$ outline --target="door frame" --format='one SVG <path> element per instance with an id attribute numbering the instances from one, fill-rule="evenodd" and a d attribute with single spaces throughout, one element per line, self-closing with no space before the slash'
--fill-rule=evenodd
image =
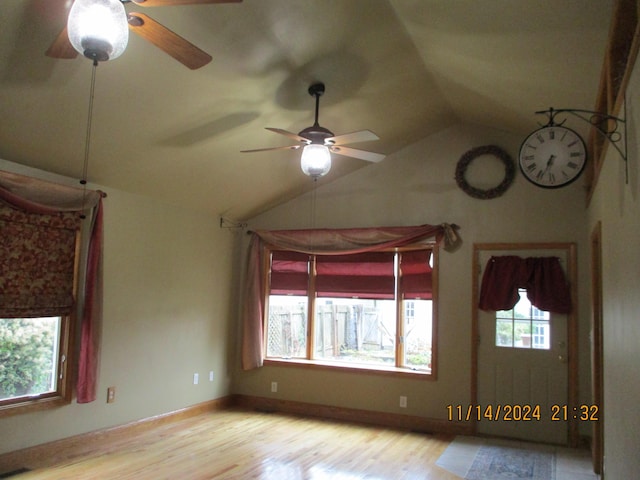
<path id="1" fill-rule="evenodd" d="M 592 396 L 593 404 L 599 406 L 598 421 L 592 423 L 592 460 L 595 473 L 603 475 L 604 451 L 604 401 L 603 326 L 602 274 L 602 233 L 601 222 L 597 222 L 591 234 L 591 263 L 590 267 L 591 283 L 591 342 Z"/>
<path id="2" fill-rule="evenodd" d="M 471 370 L 471 405 L 477 405 L 478 385 L 478 358 L 479 330 L 478 323 L 479 311 L 478 307 L 481 281 L 480 274 L 481 270 L 480 259 L 480 252 L 487 251 L 545 250 L 564 250 L 567 258 L 567 278 L 570 288 L 572 307 L 571 311 L 567 316 L 567 400 L 569 408 L 578 405 L 578 336 L 577 267 L 577 248 L 576 243 L 561 242 L 557 243 L 474 243 L 472 261 L 472 300 L 471 357 L 472 361 Z M 578 420 L 570 417 L 567 422 L 568 434 L 568 446 L 577 448 L 579 441 Z M 477 433 L 477 421 L 472 421 L 472 433 Z"/>

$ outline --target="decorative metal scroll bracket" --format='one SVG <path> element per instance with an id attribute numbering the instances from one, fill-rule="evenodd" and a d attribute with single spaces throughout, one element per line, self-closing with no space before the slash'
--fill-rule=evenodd
<path id="1" fill-rule="evenodd" d="M 237 230 L 243 229 L 247 227 L 247 223 L 241 223 L 221 216 L 220 219 L 219 227 L 222 229 L 230 229 L 234 230 L 239 229 Z"/>
<path id="2" fill-rule="evenodd" d="M 559 123 L 556 119 L 556 115 L 561 114 L 569 114 L 582 120 L 587 123 L 606 139 L 617 151 L 624 162 L 625 174 L 625 183 L 628 184 L 627 140 L 627 125 L 625 119 L 606 114 L 600 112 L 580 109 L 558 109 L 550 108 L 549 110 L 537 111 L 534 113 L 547 115 L 548 119 L 547 124 L 540 126 L 545 126 L 564 125 L 566 118 Z"/>

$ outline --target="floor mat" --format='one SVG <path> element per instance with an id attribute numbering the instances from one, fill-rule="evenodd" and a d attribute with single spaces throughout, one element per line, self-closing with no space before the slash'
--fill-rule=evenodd
<path id="1" fill-rule="evenodd" d="M 468 436 L 458 436 L 447 448 L 436 462 L 438 466 L 453 473 L 466 480 L 501 480 L 506 479 L 539 480 L 596 480 L 600 477 L 593 473 L 589 451 L 535 444 L 528 442 L 490 439 Z"/>

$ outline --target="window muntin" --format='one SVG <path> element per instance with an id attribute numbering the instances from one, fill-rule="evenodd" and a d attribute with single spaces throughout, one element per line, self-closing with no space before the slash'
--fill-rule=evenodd
<path id="1" fill-rule="evenodd" d="M 394 252 L 372 252 L 364 254 L 332 256 L 317 256 L 277 250 L 271 251 L 267 295 L 266 358 L 301 359 L 349 367 L 361 365 L 370 368 L 399 368 L 431 374 L 433 341 L 433 260 L 434 248 L 431 246 L 417 250 Z"/>
<path id="2" fill-rule="evenodd" d="M 506 311 L 496 311 L 496 346 L 503 347 L 537 349 L 550 350 L 550 313 L 539 309 L 532 305 L 527 297 L 525 289 L 518 289 L 520 299 L 513 309 Z"/>

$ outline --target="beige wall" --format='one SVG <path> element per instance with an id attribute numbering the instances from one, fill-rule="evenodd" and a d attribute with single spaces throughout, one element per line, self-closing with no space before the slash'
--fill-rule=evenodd
<path id="1" fill-rule="evenodd" d="M 606 478 L 617 479 L 637 478 L 640 467 L 638 452 L 640 445 L 640 417 L 639 413 L 640 391 L 640 298 L 638 284 L 640 273 L 640 251 L 638 247 L 640 236 L 640 136 L 640 66 L 636 64 L 627 92 L 626 105 L 629 183 L 625 183 L 624 163 L 614 148 L 609 148 L 597 188 L 589 209 L 588 223 L 590 231 L 599 220 L 602 224 L 604 374 L 604 419 L 605 470 Z"/>
<path id="2" fill-rule="evenodd" d="M 367 167 L 317 190 L 315 222 L 311 220 L 311 196 L 307 195 L 250 220 L 249 228 L 307 228 L 314 223 L 316 227 L 352 227 L 454 223 L 460 225 L 463 247 L 454 253 L 442 252 L 440 256 L 440 293 L 438 353 L 439 369 L 437 381 L 413 380 L 272 366 L 248 372 L 239 372 L 234 377 L 234 392 L 238 393 L 441 419 L 446 419 L 446 404 L 468 404 L 470 400 L 470 355 L 472 246 L 474 242 L 577 242 L 581 262 L 586 260 L 585 202 L 583 189 L 579 182 L 562 189 L 548 190 L 535 187 L 526 181 L 518 171 L 514 185 L 501 197 L 491 200 L 479 200 L 470 197 L 457 187 L 454 178 L 456 164 L 461 155 L 471 148 L 489 144 L 499 145 L 516 157 L 521 140 L 498 131 L 467 125 L 460 125 L 445 130 L 387 158 L 381 163 Z M 581 305 L 579 309 L 581 352 L 580 390 L 583 401 L 589 401 L 590 384 L 588 365 L 588 311 Z M 503 169 L 497 161 L 494 170 L 490 161 L 473 162 L 468 178 L 493 177 L 493 186 L 501 180 Z M 580 268 L 580 300 L 584 306 L 588 285 L 586 271 Z M 397 402 L 400 395 L 408 396 L 408 409 L 400 409 Z M 279 381 L 279 391 L 275 395 L 270 392 L 270 381 Z"/>
<path id="3" fill-rule="evenodd" d="M 233 236 L 229 231 L 220 229 L 216 218 L 211 215 L 177 208 L 151 199 L 104 188 L 108 195 L 105 201 L 104 304 L 103 338 L 97 401 L 80 406 L 74 402 L 66 407 L 0 418 L 0 453 L 168 412 L 227 395 L 229 391 L 228 347 L 229 343 L 228 321 L 233 300 Z M 106 404 L 107 386 L 116 386 L 116 403 Z M 24 171 L 20 166 L 2 162 L 0 168 Z M 192 385 L 194 372 L 200 373 L 200 384 Z M 208 380 L 209 370 L 214 370 L 214 382 Z"/>

